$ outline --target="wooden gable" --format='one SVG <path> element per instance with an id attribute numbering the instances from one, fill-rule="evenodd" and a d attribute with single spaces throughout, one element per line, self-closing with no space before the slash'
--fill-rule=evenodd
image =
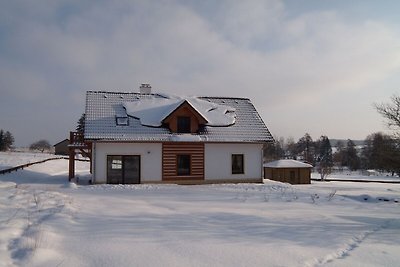
<path id="1" fill-rule="evenodd" d="M 178 118 L 181 117 L 186 117 L 190 118 L 190 133 L 196 133 L 199 129 L 200 125 L 203 125 L 207 123 L 207 120 L 198 112 L 186 101 L 185 101 L 179 106 L 164 119 L 162 123 L 167 124 L 171 132 L 177 133 L 178 131 Z"/>

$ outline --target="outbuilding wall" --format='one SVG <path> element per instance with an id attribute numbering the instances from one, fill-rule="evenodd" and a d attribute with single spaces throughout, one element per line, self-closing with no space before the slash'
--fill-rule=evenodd
<path id="1" fill-rule="evenodd" d="M 93 144 L 93 149 L 94 161 L 92 166 L 93 170 L 94 183 L 107 183 L 107 155 L 140 155 L 141 159 L 140 174 L 141 183 L 150 182 L 161 182 L 162 178 L 162 167 L 161 163 L 162 157 L 162 143 L 104 143 L 98 142 Z"/>
<path id="2" fill-rule="evenodd" d="M 275 168 L 265 167 L 264 170 L 264 178 L 267 179 L 283 182 L 293 184 L 310 184 L 311 182 L 311 168 Z"/>

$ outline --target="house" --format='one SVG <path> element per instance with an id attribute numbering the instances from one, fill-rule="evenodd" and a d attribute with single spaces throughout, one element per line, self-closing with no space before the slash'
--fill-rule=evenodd
<path id="1" fill-rule="evenodd" d="M 278 160 L 267 163 L 264 164 L 264 178 L 292 184 L 311 184 L 311 169 L 314 167 L 310 164 L 304 163 L 296 160 L 288 159 L 284 159 L 282 160 Z"/>
<path id="2" fill-rule="evenodd" d="M 58 155 L 68 155 L 69 153 L 69 149 L 68 147 L 69 143 L 69 139 L 65 139 L 59 142 L 54 145 L 55 154 Z"/>
<path id="3" fill-rule="evenodd" d="M 246 98 L 216 97 L 186 97 L 151 93 L 151 87 L 147 84 L 142 84 L 139 93 L 87 91 L 86 99 L 84 143 L 91 145 L 91 153 L 92 183 L 126 184 L 137 183 L 167 183 L 190 184 L 233 182 L 263 182 L 263 145 L 268 142 L 272 142 L 273 138 L 250 100 Z"/>

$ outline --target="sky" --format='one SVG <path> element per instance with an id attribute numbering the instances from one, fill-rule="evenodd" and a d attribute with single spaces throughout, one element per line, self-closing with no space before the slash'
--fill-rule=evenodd
<path id="1" fill-rule="evenodd" d="M 73 0 L 12 1 L 0 0 L 0 129 L 8 130 L 15 136 L 15 146 L 26 146 L 41 139 L 47 139 L 53 144 L 68 137 L 70 131 L 75 129 L 77 122 L 85 107 L 85 92 L 91 90 L 138 92 L 141 83 L 151 83 L 153 92 L 183 95 L 245 97 L 251 99 L 273 136 L 298 139 L 307 132 L 315 139 L 323 135 L 333 138 L 365 139 L 369 134 L 380 131 L 389 133 L 384 120 L 374 109 L 374 103 L 389 102 L 392 95 L 400 93 L 400 28 L 400 1 L 338 0 L 334 1 L 320 0 L 264 0 L 238 1 L 232 0 L 206 1 L 184 0 L 154 1 L 135 0 L 105 1 Z"/>

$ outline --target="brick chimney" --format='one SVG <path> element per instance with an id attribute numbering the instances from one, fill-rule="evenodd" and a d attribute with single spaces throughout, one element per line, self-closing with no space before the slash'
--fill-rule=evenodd
<path id="1" fill-rule="evenodd" d="M 146 83 L 142 83 L 140 87 L 140 94 L 151 94 L 151 88 L 150 84 Z"/>

